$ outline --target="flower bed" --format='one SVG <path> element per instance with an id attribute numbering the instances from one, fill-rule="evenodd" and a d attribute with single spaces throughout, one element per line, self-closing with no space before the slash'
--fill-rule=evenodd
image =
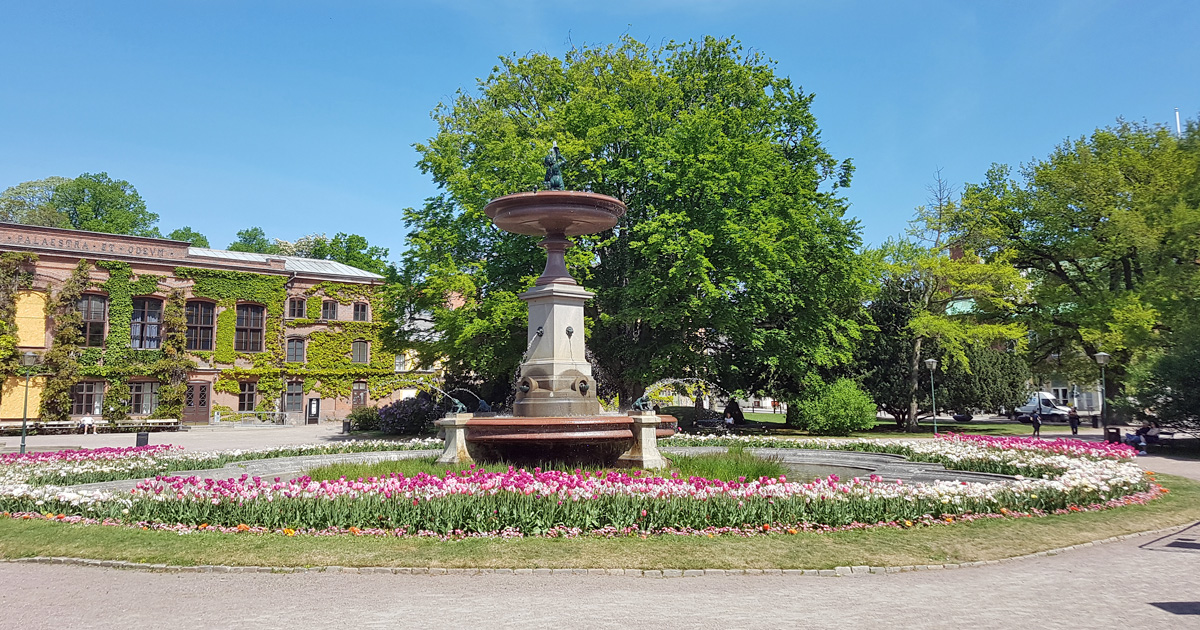
<path id="1" fill-rule="evenodd" d="M 186 452 L 183 447 L 166 445 L 120 448 L 106 448 L 0 455 L 0 494 L 5 494 L 4 488 L 16 484 L 65 486 L 125 479 L 140 479 L 182 470 L 198 470 L 219 468 L 233 462 L 284 457 L 382 451 L 442 449 L 442 440 L 430 438 L 401 441 L 367 440 L 351 440 L 329 445 L 305 445 L 257 449 L 244 449 L 210 452 Z"/>
<path id="2" fill-rule="evenodd" d="M 904 484 L 878 478 L 841 480 L 836 476 L 804 483 L 780 477 L 728 482 L 698 478 L 663 477 L 647 473 L 516 470 L 489 473 L 477 468 L 443 476 L 422 475 L 316 482 L 305 477 L 288 482 L 249 477 L 219 480 L 165 475 L 142 481 L 129 493 L 71 491 L 56 487 L 13 484 L 0 487 L 0 510 L 17 514 L 190 531 L 281 532 L 288 535 L 339 532 L 402 535 L 470 536 L 563 535 L 578 531 L 599 535 L 815 531 L 873 526 L 898 526 L 954 520 L 1077 511 L 1142 501 L 1162 492 L 1119 448 L 1073 441 L 945 436 L 935 440 L 885 442 L 861 441 L 672 438 L 668 443 L 715 445 L 734 443 L 749 447 L 825 448 L 896 453 L 957 468 L 1024 475 L 1012 482 Z M 143 457 L 167 457 L 172 450 Z M 85 461 L 83 454 L 61 456 Z"/>

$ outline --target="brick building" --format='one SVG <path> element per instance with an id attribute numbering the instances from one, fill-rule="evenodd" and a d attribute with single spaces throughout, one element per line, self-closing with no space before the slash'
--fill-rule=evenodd
<path id="1" fill-rule="evenodd" d="M 55 341 L 53 309 L 63 288 L 78 268 L 87 274 L 86 286 L 75 307 L 82 317 L 79 346 L 69 348 L 78 365 L 78 377 L 71 379 L 71 417 L 144 418 L 163 414 L 160 392 L 173 380 L 179 419 L 186 423 L 208 423 L 215 410 L 227 418 L 247 413 L 275 421 L 302 422 L 311 399 L 319 399 L 321 419 L 342 418 L 356 406 L 383 404 L 416 394 L 415 386 L 430 375 L 401 371 L 405 362 L 384 350 L 380 341 L 383 324 L 377 301 L 383 277 L 333 261 L 192 247 L 186 242 L 0 223 L 0 252 L 28 252 L 33 258 L 20 263 L 19 280 L 11 292 L 13 322 L 0 322 L 0 330 L 15 330 L 17 353 L 45 353 Z M 9 369 L 0 392 L 0 420 L 21 419 L 26 382 L 19 370 Z M 163 360 L 168 337 L 183 347 L 193 366 L 171 378 Z M 38 418 L 42 388 L 62 374 L 35 375 L 29 387 L 29 418 Z"/>

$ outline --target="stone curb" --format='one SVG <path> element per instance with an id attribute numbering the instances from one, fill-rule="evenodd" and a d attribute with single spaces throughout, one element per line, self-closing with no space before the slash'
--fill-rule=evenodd
<path id="1" fill-rule="evenodd" d="M 955 569 L 994 565 L 1057 555 L 1094 546 L 1114 543 L 1134 538 L 1161 535 L 1191 527 L 1195 523 L 1139 532 L 1004 559 L 949 564 L 879 567 L 863 565 L 839 566 L 832 569 L 666 569 L 661 570 L 576 568 L 487 568 L 401 567 L 346 567 L 334 565 L 319 567 L 280 567 L 203 565 L 187 566 L 61 557 L 37 557 L 0 560 L 6 563 L 61 564 L 168 573 L 276 573 L 280 574 L 307 573 L 430 575 L 519 575 L 555 576 L 568 575 L 596 575 L 653 578 L 681 578 L 752 575 L 836 577 Z"/>

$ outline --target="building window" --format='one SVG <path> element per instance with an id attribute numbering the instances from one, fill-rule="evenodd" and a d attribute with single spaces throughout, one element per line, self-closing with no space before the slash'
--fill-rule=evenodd
<path id="1" fill-rule="evenodd" d="M 355 303 L 353 306 L 353 321 L 369 321 L 368 305 L 365 303 Z"/>
<path id="2" fill-rule="evenodd" d="M 72 415 L 102 415 L 103 389 L 102 382 L 82 382 L 75 385 L 72 390 Z"/>
<path id="3" fill-rule="evenodd" d="M 150 298 L 134 298 L 133 303 L 133 312 L 131 324 L 131 348 L 136 349 L 158 349 L 161 344 L 162 300 Z"/>
<path id="4" fill-rule="evenodd" d="M 287 339 L 287 348 L 286 361 L 290 363 L 301 363 L 305 362 L 305 340 L 297 338 Z"/>
<path id="5" fill-rule="evenodd" d="M 289 300 L 288 313 L 288 317 L 294 319 L 306 317 L 306 300 L 302 298 L 294 298 Z"/>
<path id="6" fill-rule="evenodd" d="M 208 351 L 213 349 L 213 332 L 215 307 L 212 303 L 202 302 L 189 302 L 186 306 L 186 349 L 190 351 Z"/>
<path id="7" fill-rule="evenodd" d="M 352 394 L 351 396 L 352 408 L 356 409 L 368 405 L 368 390 L 366 382 L 355 382 L 352 386 Z"/>
<path id="8" fill-rule="evenodd" d="M 298 412 L 303 411 L 303 382 L 290 382 L 287 383 L 283 401 L 283 411 L 288 412 Z"/>
<path id="9" fill-rule="evenodd" d="M 338 320 L 338 303 L 335 301 L 327 300 L 322 302 L 322 314 L 321 318 L 325 320 Z"/>
<path id="10" fill-rule="evenodd" d="M 256 403 L 256 383 L 252 382 L 241 382 L 239 385 L 238 412 L 250 412 L 254 411 Z"/>
<path id="11" fill-rule="evenodd" d="M 78 303 L 78 309 L 83 318 L 82 332 L 84 339 L 84 347 L 100 347 L 104 346 L 106 311 L 106 298 L 98 295 L 82 295 Z"/>
<path id="12" fill-rule="evenodd" d="M 264 310 L 262 306 L 252 305 L 237 305 L 236 310 L 235 343 L 235 352 L 262 352 L 263 346 Z"/>
<path id="13" fill-rule="evenodd" d="M 358 363 L 365 364 L 369 363 L 369 349 L 368 342 L 359 340 L 352 343 L 352 354 L 351 361 L 354 363 Z"/>
<path id="14" fill-rule="evenodd" d="M 135 382 L 130 384 L 132 396 L 132 413 L 136 415 L 147 415 L 152 413 L 156 408 L 158 404 L 158 400 L 159 382 Z"/>

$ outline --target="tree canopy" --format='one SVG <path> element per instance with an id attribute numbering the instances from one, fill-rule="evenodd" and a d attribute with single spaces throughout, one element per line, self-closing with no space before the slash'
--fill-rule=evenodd
<path id="1" fill-rule="evenodd" d="M 355 234 L 338 233 L 331 239 L 315 239 L 308 256 L 312 258 L 332 260 L 363 270 L 382 275 L 386 275 L 388 271 L 387 257 L 390 251 L 386 248 L 370 245 L 365 237 Z"/>
<path id="2" fill-rule="evenodd" d="M 963 199 L 988 247 L 1005 252 L 1032 283 L 1032 296 L 1020 314 L 1031 330 L 1030 359 L 1036 369 L 1065 373 L 1077 380 L 1094 380 L 1100 373 L 1092 358 L 1100 350 L 1111 354 L 1106 391 L 1111 399 L 1122 400 L 1127 371 L 1158 356 L 1172 344 L 1171 331 L 1187 320 L 1186 308 L 1195 301 L 1200 282 L 1200 155 L 1194 123 L 1182 141 L 1163 126 L 1122 122 L 1084 137 L 1062 143 L 1047 158 L 1024 167 L 1018 180 L 1006 166 L 993 166 L 984 183 L 967 187 Z"/>
<path id="3" fill-rule="evenodd" d="M 63 177 L 50 177 L 44 179 L 25 182 L 10 187 L 0 194 L 0 221 L 50 227 L 71 227 L 67 218 L 51 201 L 57 187 L 71 180 Z"/>
<path id="4" fill-rule="evenodd" d="M 237 239 L 225 249 L 232 251 L 247 252 L 265 254 L 280 254 L 280 248 L 276 241 L 268 238 L 261 227 L 252 227 L 241 230 L 236 233 Z"/>
<path id="5" fill-rule="evenodd" d="M 104 172 L 93 174 L 85 173 L 76 178 L 58 184 L 51 195 L 50 204 L 64 215 L 71 228 L 88 231 L 139 236 L 157 237 L 161 234 L 155 226 L 159 218 L 157 214 L 147 210 L 145 203 L 132 184 L 123 180 L 113 180 Z"/>
<path id="6" fill-rule="evenodd" d="M 210 245 L 206 236 L 195 231 L 188 226 L 184 226 L 173 231 L 167 235 L 167 238 L 174 240 L 187 242 L 196 247 L 208 248 Z"/>
<path id="7" fill-rule="evenodd" d="M 567 162 L 562 171 L 568 188 L 613 195 L 630 208 L 613 231 L 578 239 L 567 260 L 573 276 L 598 296 L 587 305 L 589 343 L 602 390 L 619 394 L 626 405 L 656 378 L 693 376 L 719 380 L 728 388 L 790 396 L 821 381 L 821 371 L 850 361 L 868 279 L 859 254 L 859 226 L 844 217 L 845 204 L 836 191 L 850 182 L 851 162 L 835 160 L 823 147 L 810 105 L 813 97 L 777 74 L 775 63 L 727 38 L 667 44 L 655 49 L 626 37 L 617 45 L 573 48 L 560 58 L 542 54 L 503 58 L 475 92 L 461 91 L 433 111 L 438 133 L 418 146 L 421 167 L 445 192 L 403 215 L 411 232 L 392 297 L 403 325 L 394 332 L 399 346 L 417 349 L 426 364 L 441 359 L 450 374 L 506 388 L 525 348 L 526 307 L 515 296 L 532 285 L 545 259 L 534 238 L 502 233 L 481 212 L 491 198 L 536 188 L 543 178 L 542 159 L 556 140 Z"/>

